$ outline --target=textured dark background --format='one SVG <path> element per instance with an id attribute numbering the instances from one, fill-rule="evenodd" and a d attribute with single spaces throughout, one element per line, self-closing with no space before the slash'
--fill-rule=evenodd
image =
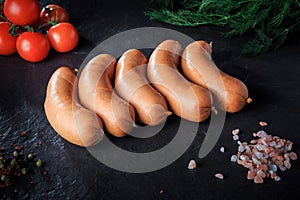
<path id="1" fill-rule="evenodd" d="M 244 38 L 225 39 L 221 33 L 222 29 L 210 26 L 205 26 L 193 28 L 182 28 L 150 21 L 143 13 L 153 8 L 148 1 L 124 1 L 108 0 L 64 1 L 54 0 L 53 3 L 57 3 L 65 7 L 69 13 L 71 21 L 78 28 L 81 38 L 76 50 L 62 55 L 52 51 L 47 59 L 39 63 L 28 63 L 16 55 L 6 57 L 0 56 L 0 146 L 8 146 L 12 140 L 25 145 L 25 152 L 33 152 L 36 158 L 41 158 L 44 162 L 44 169 L 36 169 L 27 176 L 20 177 L 14 186 L 4 189 L 0 189 L 0 198 L 4 193 L 8 198 L 31 199 L 187 199 L 294 199 L 299 195 L 300 175 L 300 161 L 292 161 L 292 169 L 280 174 L 282 181 L 278 182 L 268 179 L 261 185 L 257 185 L 246 179 L 246 169 L 229 161 L 231 154 L 235 153 L 237 147 L 231 136 L 231 130 L 237 127 L 241 129 L 241 140 L 250 141 L 251 133 L 260 129 L 258 122 L 263 119 L 271 124 L 264 128 L 272 134 L 294 141 L 294 151 L 300 154 L 300 130 L 299 126 L 300 112 L 299 100 L 300 96 L 300 42 L 296 37 L 292 37 L 281 48 L 276 51 L 253 57 L 240 56 L 240 44 L 248 39 Z M 188 35 L 194 39 L 202 39 L 214 42 L 214 48 L 213 57 L 219 67 L 230 74 L 236 76 L 245 82 L 249 88 L 250 94 L 254 101 L 240 112 L 235 114 L 228 114 L 221 137 L 212 152 L 202 160 L 197 159 L 198 153 L 204 137 L 203 131 L 207 129 L 209 122 L 201 123 L 197 136 L 191 147 L 175 162 L 163 169 L 153 172 L 141 174 L 133 174 L 121 172 L 107 167 L 95 159 L 83 148 L 78 147 L 67 142 L 57 135 L 48 123 L 43 110 L 43 105 L 47 83 L 54 70 L 61 65 L 67 65 L 73 68 L 79 67 L 87 54 L 99 43 L 113 35 L 123 31 L 144 26 L 166 27 L 176 30 Z M 179 121 L 178 117 L 172 116 L 168 120 L 163 133 L 143 141 L 129 137 L 113 140 L 123 147 L 140 151 L 149 151 L 163 146 L 174 137 L 173 128 Z M 188 170 L 187 165 L 190 159 L 196 159 L 199 167 L 194 170 Z M 222 172 L 225 177 L 224 181 L 214 178 L 215 172 Z M 224 155 L 218 151 L 222 145 L 227 149 Z M 27 137 L 19 137 L 22 131 L 28 131 Z M 43 142 L 37 148 L 33 147 L 39 140 Z M 43 170 L 47 170 L 49 175 L 42 175 Z M 27 182 L 31 179 L 35 180 L 32 185 Z M 42 0 L 41 5 L 51 2 Z M 19 189 L 17 193 L 12 192 L 15 188 Z M 159 190 L 165 190 L 162 195 Z"/>

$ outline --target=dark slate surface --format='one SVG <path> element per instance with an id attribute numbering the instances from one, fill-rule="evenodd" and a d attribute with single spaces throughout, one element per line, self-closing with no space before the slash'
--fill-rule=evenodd
<path id="1" fill-rule="evenodd" d="M 151 9 L 149 2 L 135 1 L 126 2 L 113 0 L 107 1 L 88 0 L 84 1 L 62 1 L 54 0 L 67 8 L 72 22 L 77 26 L 81 37 L 78 47 L 70 53 L 62 54 L 51 52 L 47 59 L 39 63 L 28 63 L 16 55 L 5 57 L 0 56 L 0 125 L 1 141 L 0 146 L 8 146 L 13 139 L 19 144 L 23 144 L 26 152 L 33 152 L 36 158 L 41 158 L 44 162 L 44 169 L 34 169 L 29 175 L 19 178 L 14 186 L 4 189 L 0 189 L 0 194 L 12 199 L 171 199 L 295 199 L 300 193 L 298 188 L 300 181 L 300 165 L 299 161 L 292 162 L 292 169 L 280 174 L 282 181 L 278 182 L 268 179 L 261 185 L 257 185 L 250 181 L 246 180 L 246 169 L 229 161 L 231 154 L 236 152 L 236 144 L 232 141 L 231 130 L 237 127 L 242 130 L 241 140 L 250 141 L 252 131 L 259 131 L 258 121 L 263 120 L 267 121 L 270 125 L 264 128 L 272 134 L 295 141 L 294 151 L 300 154 L 300 130 L 299 126 L 300 112 L 299 100 L 300 96 L 300 56 L 299 39 L 293 37 L 277 51 L 253 57 L 240 56 L 239 49 L 240 45 L 246 38 L 226 39 L 219 33 L 223 30 L 215 27 L 207 26 L 192 28 L 182 28 L 150 21 L 144 16 L 144 12 Z M 67 65 L 74 68 L 79 66 L 91 49 L 110 36 L 123 31 L 144 26 L 150 26 L 170 28 L 188 35 L 194 39 L 203 39 L 209 41 L 214 41 L 214 50 L 213 57 L 219 67 L 230 74 L 237 76 L 246 83 L 253 99 L 253 104 L 247 106 L 239 113 L 227 115 L 223 131 L 221 137 L 211 153 L 203 159 L 197 159 L 199 149 L 203 141 L 204 136 L 203 132 L 207 129 L 209 122 L 201 123 L 196 138 L 188 150 L 174 163 L 158 171 L 140 174 L 127 173 L 114 170 L 97 161 L 86 149 L 70 144 L 57 135 L 47 121 L 43 108 L 46 86 L 51 75 L 58 66 Z M 168 143 L 174 135 L 173 129 L 179 122 L 179 117 L 171 116 L 163 130 L 164 134 L 159 134 L 143 141 L 129 137 L 113 140 L 124 148 L 143 152 L 157 149 Z M 196 170 L 188 171 L 187 166 L 190 159 L 196 159 L 199 166 Z M 215 172 L 222 172 L 225 177 L 224 181 L 214 178 Z M 224 155 L 218 151 L 222 145 L 227 149 Z M 20 137 L 21 131 L 27 131 L 27 137 Z M 41 175 L 44 170 L 48 170 L 48 176 Z M 51 1 L 41 1 L 42 6 Z M 42 141 L 37 149 L 33 146 Z M 19 189 L 17 193 L 12 192 L 15 188 Z M 30 179 L 34 180 L 33 184 L 28 183 Z M 160 195 L 160 189 L 165 192 Z"/>

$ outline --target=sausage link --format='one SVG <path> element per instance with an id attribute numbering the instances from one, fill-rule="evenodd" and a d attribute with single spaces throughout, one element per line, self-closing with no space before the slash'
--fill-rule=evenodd
<path id="1" fill-rule="evenodd" d="M 212 100 L 211 95 L 208 90 L 198 85 L 194 84 L 190 82 L 178 71 L 178 67 L 180 60 L 181 46 L 178 41 L 170 40 L 166 40 L 159 44 L 150 57 L 148 66 L 147 70 L 148 78 L 153 85 L 158 91 L 162 93 L 170 107 L 172 112 L 181 117 L 188 120 L 196 122 L 200 122 L 206 120 L 209 116 L 211 112 Z"/>
<path id="2" fill-rule="evenodd" d="M 218 68 L 212 59 L 211 55 L 212 49 L 211 45 L 204 41 L 195 41 L 187 46 L 184 51 L 182 57 L 181 63 L 182 69 L 183 74 L 191 81 L 199 85 L 208 89 L 212 92 L 212 94 L 218 105 L 221 109 L 231 113 L 237 112 L 241 110 L 247 102 L 250 104 L 251 100 L 248 96 L 248 90 L 245 84 L 241 81 L 225 73 Z"/>
<path id="3" fill-rule="evenodd" d="M 115 81 L 115 88 L 118 94 L 124 99 L 134 106 L 137 115 L 137 119 L 143 123 L 147 125 L 156 125 L 161 123 L 166 120 L 167 116 L 171 114 L 168 110 L 166 101 L 162 95 L 150 85 L 147 79 L 147 59 L 142 52 L 136 49 L 132 49 L 127 51 L 122 55 L 117 64 L 116 70 Z"/>
<path id="4" fill-rule="evenodd" d="M 95 57 L 91 60 L 88 63 L 84 68 L 81 73 L 78 84 L 78 91 L 80 102 L 87 108 L 96 112 L 100 116 L 103 121 L 105 129 L 110 133 L 116 137 L 120 137 L 124 136 L 132 130 L 134 124 L 135 116 L 134 110 L 132 106 L 122 99 L 115 93 L 113 89 L 112 82 L 114 78 L 114 73 L 116 64 L 116 60 L 113 56 L 106 54 L 102 54 Z"/>
<path id="5" fill-rule="evenodd" d="M 75 72 L 68 67 L 63 66 L 59 68 L 54 72 L 49 81 L 47 88 L 46 97 L 44 105 L 46 116 L 49 122 L 56 132 L 62 137 L 68 141 L 74 144 L 81 146 L 89 146 L 94 145 L 101 141 L 104 135 L 102 127 L 102 123 L 100 118 L 93 112 L 86 109 L 79 104 L 77 99 L 76 92 L 74 85 L 76 85 L 76 76 Z"/>

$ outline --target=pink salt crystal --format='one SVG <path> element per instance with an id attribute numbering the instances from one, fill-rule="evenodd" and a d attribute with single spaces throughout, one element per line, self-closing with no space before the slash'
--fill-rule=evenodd
<path id="1" fill-rule="evenodd" d="M 277 136 L 274 136 L 272 137 L 274 141 L 275 139 L 275 141 L 279 139 L 281 139 Z"/>
<path id="2" fill-rule="evenodd" d="M 257 144 L 255 147 L 260 151 L 266 150 L 266 146 L 261 144 Z"/>
<path id="3" fill-rule="evenodd" d="M 259 125 L 263 127 L 268 125 L 267 122 L 261 121 L 260 120 Z"/>
<path id="4" fill-rule="evenodd" d="M 290 152 L 289 155 L 289 157 L 293 160 L 297 160 L 297 154 L 294 152 Z"/>
<path id="5" fill-rule="evenodd" d="M 234 129 L 233 131 L 232 129 L 232 134 L 235 135 L 239 134 L 240 130 L 238 129 Z"/>
<path id="6" fill-rule="evenodd" d="M 225 152 L 225 148 L 223 147 L 221 147 L 220 150 L 220 152 L 224 153 Z"/>
<path id="7" fill-rule="evenodd" d="M 249 159 L 249 157 L 245 155 L 241 155 L 240 158 L 242 161 L 248 161 Z"/>
<path id="8" fill-rule="evenodd" d="M 235 141 L 239 139 L 239 136 L 238 135 L 234 135 L 233 137 L 233 141 L 234 139 Z"/>
<path id="9" fill-rule="evenodd" d="M 238 151 L 240 152 L 244 152 L 245 151 L 245 147 L 241 145 L 238 147 Z"/>
<path id="10" fill-rule="evenodd" d="M 274 179 L 278 176 L 277 175 L 276 173 L 272 173 L 271 176 L 272 179 Z"/>
<path id="11" fill-rule="evenodd" d="M 236 162 L 237 160 L 237 156 L 236 155 L 232 155 L 230 160 L 232 161 L 230 162 Z"/>
<path id="12" fill-rule="evenodd" d="M 188 165 L 188 169 L 195 169 L 196 168 L 196 164 L 195 160 L 190 160 L 189 164 Z"/>
<path id="13" fill-rule="evenodd" d="M 215 177 L 219 179 L 224 179 L 224 178 L 223 174 L 219 173 L 217 173 L 216 172 Z"/>
<path id="14" fill-rule="evenodd" d="M 283 162 L 278 160 L 276 160 L 275 163 L 277 166 L 283 166 Z"/>
<path id="15" fill-rule="evenodd" d="M 292 149 L 293 143 L 287 143 L 286 146 L 286 151 L 291 151 Z"/>
<path id="16" fill-rule="evenodd" d="M 269 146 L 273 147 L 277 144 L 276 143 L 275 141 L 271 141 L 269 144 Z"/>
<path id="17" fill-rule="evenodd" d="M 257 173 L 257 175 L 261 176 L 263 178 L 267 177 L 266 176 L 266 175 L 262 170 L 258 170 Z"/>
<path id="18" fill-rule="evenodd" d="M 289 153 L 285 153 L 284 155 L 284 159 L 290 161 Z"/>
<path id="19" fill-rule="evenodd" d="M 263 183 L 263 179 L 260 175 L 256 175 L 255 179 L 254 177 L 254 182 L 257 183 Z"/>
<path id="20" fill-rule="evenodd" d="M 284 166 L 288 169 L 292 168 L 291 167 L 291 165 L 289 161 L 285 160 L 284 162 Z"/>
<path id="21" fill-rule="evenodd" d="M 286 171 L 287 168 L 283 165 L 279 165 L 279 169 L 282 171 Z"/>
<path id="22" fill-rule="evenodd" d="M 252 160 L 254 164 L 259 165 L 262 163 L 257 159 L 254 157 L 253 156 Z"/>
<path id="23" fill-rule="evenodd" d="M 257 140 L 251 140 L 250 143 L 252 144 L 256 144 L 257 142 Z"/>
<path id="24" fill-rule="evenodd" d="M 274 180 L 275 178 L 275 181 L 280 181 L 282 179 L 278 176 L 275 176 Z"/>
<path id="25" fill-rule="evenodd" d="M 248 171 L 247 178 L 249 180 L 254 179 L 256 175 L 253 171 Z"/>
<path id="26" fill-rule="evenodd" d="M 264 137 L 266 134 L 266 132 L 262 130 L 261 130 L 257 132 L 257 136 L 260 137 Z"/>
<path id="27" fill-rule="evenodd" d="M 263 164 L 267 164 L 268 160 L 265 158 L 261 158 L 261 163 Z"/>

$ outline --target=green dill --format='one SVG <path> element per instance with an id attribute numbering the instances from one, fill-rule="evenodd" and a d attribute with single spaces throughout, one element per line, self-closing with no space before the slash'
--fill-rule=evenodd
<path id="1" fill-rule="evenodd" d="M 300 30 L 300 0 L 223 0 L 152 0 L 153 3 L 161 7 L 161 9 L 148 12 L 145 14 L 150 17 L 150 19 L 167 23 L 178 26 L 196 26 L 209 24 L 219 26 L 228 26 L 228 31 L 224 32 L 224 36 L 231 37 L 248 33 L 253 36 L 243 47 L 242 52 L 243 54 L 254 55 L 264 53 L 273 49 L 275 49 L 282 45 L 292 31 L 296 32 Z"/>

